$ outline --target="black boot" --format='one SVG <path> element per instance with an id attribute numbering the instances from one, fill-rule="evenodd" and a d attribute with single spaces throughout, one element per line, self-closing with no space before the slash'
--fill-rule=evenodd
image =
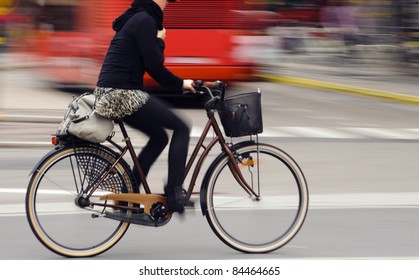
<path id="1" fill-rule="evenodd" d="M 193 203 L 192 201 L 188 201 L 184 195 L 184 192 L 182 188 L 178 186 L 173 188 L 166 186 L 164 189 L 165 192 L 168 209 L 171 212 L 177 212 L 181 214 L 185 211 L 184 210 L 185 206 L 192 206 L 193 208 Z"/>

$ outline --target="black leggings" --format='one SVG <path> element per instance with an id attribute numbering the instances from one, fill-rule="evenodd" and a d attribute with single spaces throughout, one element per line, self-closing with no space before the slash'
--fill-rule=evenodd
<path id="1" fill-rule="evenodd" d="M 149 140 L 138 156 L 139 163 L 145 175 L 149 173 L 150 168 L 167 145 L 169 141 L 166 129 L 172 130 L 173 132 L 168 155 L 168 180 L 167 185 L 170 189 L 176 186 L 182 186 L 184 178 L 186 161 L 189 143 L 190 128 L 184 121 L 173 112 L 169 105 L 165 103 L 161 100 L 155 97 L 150 96 L 146 104 L 138 110 L 132 114 L 123 118 L 123 121 L 130 126 L 139 130 L 149 136 Z M 134 175 L 139 185 L 140 179 L 138 174 L 134 170 Z"/>

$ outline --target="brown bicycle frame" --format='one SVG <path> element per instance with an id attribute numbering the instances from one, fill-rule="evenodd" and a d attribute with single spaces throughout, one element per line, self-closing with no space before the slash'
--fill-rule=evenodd
<path id="1" fill-rule="evenodd" d="M 248 194 L 252 194 L 257 198 L 259 197 L 247 183 L 243 177 L 234 155 L 232 151 L 227 144 L 215 117 L 213 111 L 208 111 L 208 120 L 202 133 L 186 165 L 184 179 L 185 180 L 198 156 L 200 148 L 204 149 L 199 157 L 194 169 L 187 191 L 187 198 L 189 199 L 192 194 L 198 176 L 205 159 L 216 143 L 220 143 L 222 150 L 226 153 L 229 158 L 229 167 L 233 175 L 239 183 Z M 134 170 L 138 173 L 146 194 L 152 194 L 152 193 L 137 157 L 129 136 L 122 121 L 118 121 L 118 123 L 124 138 L 123 141 L 127 144 L 122 150 L 117 162 L 122 159 L 128 149 L 134 164 Z M 213 128 L 215 135 L 208 145 L 204 145 L 205 140 L 211 128 Z M 97 188 L 93 188 L 90 193 L 92 193 Z M 106 177 L 106 173 L 109 173 L 109 171 L 104 174 L 103 178 Z M 98 185 L 102 182 L 98 182 L 97 187 Z"/>

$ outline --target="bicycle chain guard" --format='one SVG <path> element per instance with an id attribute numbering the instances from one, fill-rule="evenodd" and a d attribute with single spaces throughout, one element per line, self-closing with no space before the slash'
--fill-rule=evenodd
<path id="1" fill-rule="evenodd" d="M 150 215 L 151 215 L 151 210 L 152 206 L 156 203 L 160 203 L 167 207 L 166 199 L 163 195 L 153 194 L 126 193 L 114 193 L 110 194 L 104 195 L 99 198 L 101 200 L 111 200 L 119 202 L 128 202 L 140 205 L 144 205 L 144 210 L 145 214 Z M 112 205 L 108 206 L 112 207 Z"/>
<path id="2" fill-rule="evenodd" d="M 105 212 L 105 217 L 120 221 L 143 225 L 148 226 L 155 226 L 155 227 L 164 225 L 171 219 L 172 213 L 167 211 L 167 206 L 166 199 L 163 195 L 149 194 L 127 193 L 120 193 L 116 194 L 115 193 L 109 194 L 100 197 L 100 200 L 112 200 L 118 203 L 123 202 L 133 203 L 139 205 L 144 205 L 144 213 L 131 213 Z M 113 207 L 113 205 L 108 205 L 108 207 L 117 208 L 117 206 Z"/>

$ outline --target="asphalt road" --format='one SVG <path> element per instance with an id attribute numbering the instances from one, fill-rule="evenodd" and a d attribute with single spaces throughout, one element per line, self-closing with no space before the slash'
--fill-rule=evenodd
<path id="1" fill-rule="evenodd" d="M 174 219 L 166 226 L 158 229 L 132 226 L 119 244 L 96 259 L 166 260 L 273 259 L 374 259 L 419 259 L 418 174 L 419 131 L 417 127 L 418 106 L 339 94 L 332 92 L 261 82 L 238 84 L 231 91 L 242 92 L 261 88 L 263 93 L 264 117 L 264 130 L 261 140 L 281 147 L 295 158 L 305 173 L 310 191 L 310 209 L 307 219 L 300 232 L 288 245 L 273 253 L 261 255 L 247 255 L 233 251 L 217 239 L 199 212 L 189 211 L 184 219 Z M 24 216 L 24 195 L 30 169 L 51 146 L 42 145 L 35 147 L 28 144 L 49 142 L 49 134 L 54 132 L 55 124 L 33 124 L 2 122 L 2 142 L 27 143 L 24 145 L 2 146 L 0 168 L 0 223 L 7 229 L 0 232 L 0 260 L 46 259 L 62 259 L 42 247 L 32 234 Z M 3 84 L 2 93 L 3 114 L 13 114 L 47 116 L 60 116 L 65 109 L 69 95 L 49 89 L 30 73 L 5 73 L 8 82 L 25 78 L 14 95 L 10 95 L 10 83 Z M 181 110 L 193 124 L 192 144 L 204 122 L 202 110 L 197 109 Z M 156 164 L 150 176 L 151 182 L 158 186 L 162 185 L 161 173 L 166 167 L 166 153 Z M 133 133 L 139 147 L 145 140 L 141 135 Z"/>
<path id="2" fill-rule="evenodd" d="M 264 117 L 264 132 L 259 139 L 284 149 L 299 163 L 307 179 L 310 195 L 310 206 L 306 221 L 297 236 L 283 248 L 268 254 L 250 255 L 237 252 L 223 244 L 215 235 L 198 209 L 188 211 L 183 220 L 176 216 L 165 227 L 155 228 L 132 225 L 121 241 L 109 251 L 92 259 L 94 261 L 113 261 L 109 266 L 93 262 L 62 262 L 63 258 L 52 253 L 42 246 L 31 232 L 24 213 L 24 198 L 31 168 L 52 147 L 49 143 L 50 136 L 55 130 L 58 124 L 0 121 L 0 225 L 0 267 L 8 278 L 41 276 L 45 279 L 54 279 L 58 275 L 66 280 L 81 276 L 138 278 L 137 268 L 145 266 L 185 267 L 193 265 L 216 268 L 228 265 L 243 266 L 281 266 L 282 279 L 304 279 L 310 277 L 329 279 L 379 278 L 384 279 L 417 279 L 419 254 L 419 195 L 418 176 L 419 129 L 417 123 L 419 106 L 319 89 L 301 87 L 259 81 L 250 83 L 241 83 L 229 88 L 234 92 L 248 92 L 261 87 Z M 0 119 L 19 116 L 27 119 L 61 117 L 72 95 L 54 90 L 30 71 L 0 72 Z M 205 121 L 202 109 L 179 109 L 192 124 L 192 145 Z M 153 189 L 162 187 L 167 166 L 166 151 L 152 169 L 149 178 Z M 386 87 L 409 91 L 394 76 L 385 76 Z M 146 140 L 140 133 L 129 130 L 136 147 L 140 148 Z M 208 156 L 205 168 L 216 154 Z M 90 264 L 98 264 L 100 269 L 91 269 Z M 34 260 L 48 260 L 48 262 L 34 262 Z M 256 275 L 247 275 L 253 279 L 257 279 Z M 380 262 L 356 262 L 360 260 Z"/>

